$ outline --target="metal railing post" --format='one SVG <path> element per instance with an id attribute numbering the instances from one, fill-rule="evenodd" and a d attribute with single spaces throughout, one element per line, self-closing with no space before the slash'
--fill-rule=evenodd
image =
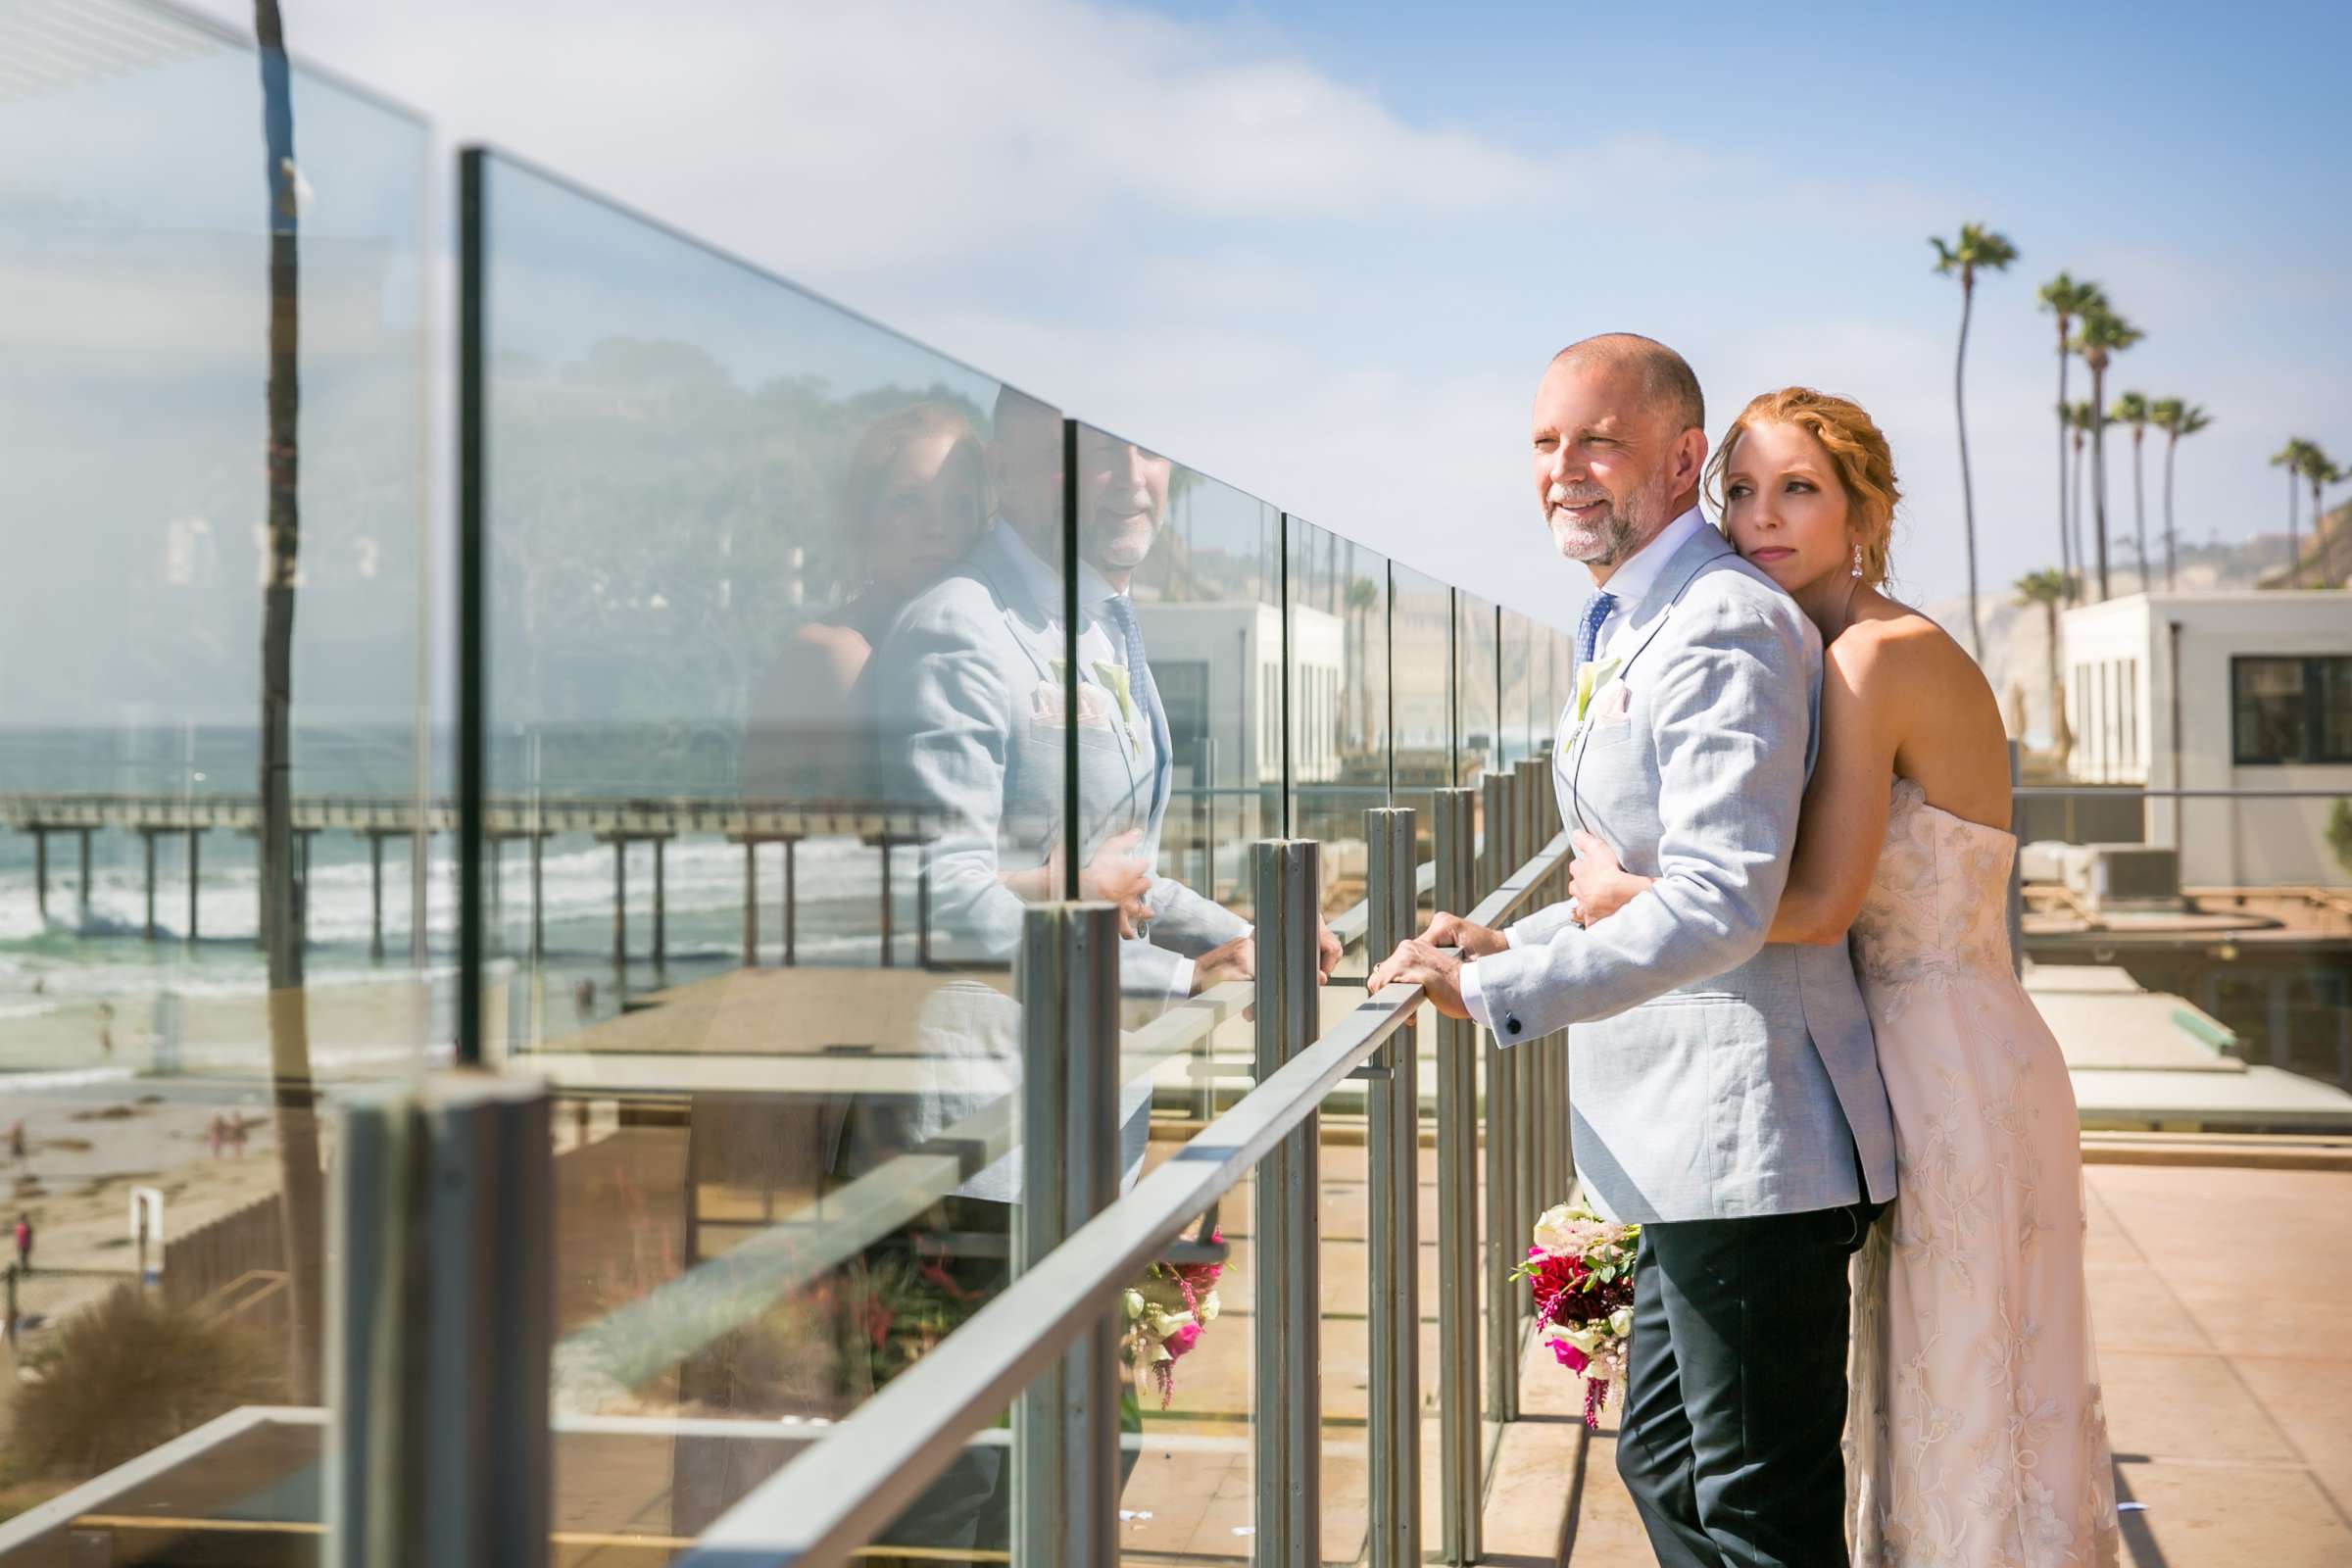
<path id="1" fill-rule="evenodd" d="M 1512 1080 L 1512 1222 L 1505 1237 L 1505 1255 L 1514 1267 L 1523 1256 L 1538 1207 L 1537 1160 L 1542 1131 L 1540 1093 L 1541 1042 L 1530 1040 L 1504 1053 Z M 1515 765 L 1508 779 L 1507 800 L 1509 814 L 1505 845 L 1504 878 L 1516 873 L 1533 855 L 1531 791 L 1523 765 Z M 1510 1293 L 1516 1316 L 1532 1316 L 1528 1291 L 1519 1287 Z"/>
<path id="2" fill-rule="evenodd" d="M 549 1096 L 539 1083 L 468 1075 L 355 1097 L 342 1107 L 333 1209 L 337 1243 L 330 1286 L 329 1408 L 334 1429 L 324 1475 L 331 1562 L 338 1568 L 398 1568 L 427 1562 L 452 1568 L 507 1568 L 548 1561 L 551 1506 L 550 1392 L 555 1302 L 552 1120 Z"/>
<path id="3" fill-rule="evenodd" d="M 1261 1568 L 1318 1568 L 1320 1557 L 1319 1230 L 1316 1200 L 1319 1116 L 1310 1114 L 1257 1168 L 1255 1187 L 1256 1243 L 1254 1408 L 1258 1413 L 1255 1455 L 1256 1535 L 1253 1561 Z M 1260 840 L 1251 847 L 1256 953 L 1255 1071 L 1261 1082 L 1312 1042 L 1318 1021 L 1319 844 L 1306 840 Z"/>
<path id="4" fill-rule="evenodd" d="M 1438 1075 L 1439 1280 L 1442 1535 L 1444 1561 L 1461 1566 L 1475 1562 L 1482 1553 L 1481 1506 L 1483 1487 L 1479 1316 L 1480 1272 L 1483 1260 L 1479 1240 L 1479 1030 L 1468 1021 L 1440 1017 L 1436 1023 Z M 1474 792 L 1466 788 L 1434 791 L 1435 904 L 1441 909 L 1463 913 L 1475 903 Z"/>
<path id="5" fill-rule="evenodd" d="M 1368 1084 L 1369 1313 L 1370 1561 L 1373 1568 L 1417 1568 L 1420 1563 L 1420 1420 L 1418 1250 L 1419 1072 L 1416 1029 L 1408 1023 L 1375 1055 L 1373 1064 L 1388 1071 Z M 1384 956 L 1417 932 L 1414 861 L 1416 813 L 1408 808 L 1371 808 L 1363 814 L 1368 857 L 1368 951 Z"/>
<path id="6" fill-rule="evenodd" d="M 1506 806 L 1508 775 L 1498 772 L 1487 772 L 1480 779 L 1481 815 L 1478 845 L 1478 891 L 1490 890 L 1499 885 L 1510 868 L 1503 860 L 1507 842 L 1507 830 L 1503 827 L 1509 817 Z"/>
<path id="7" fill-rule="evenodd" d="M 1556 1032 L 1527 1046 L 1531 1140 L 1529 1162 L 1532 1198 L 1525 1219 L 1531 1233 L 1536 1216 L 1551 1203 L 1564 1198 L 1557 1155 L 1564 1129 L 1557 1094 L 1555 1069 L 1565 1049 L 1563 1033 Z M 1547 761 L 1530 759 L 1519 763 L 1519 776 L 1522 809 L 1522 863 L 1540 852 L 1549 840 L 1549 773 Z M 1551 877 L 1546 878 L 1531 908 L 1554 902 Z"/>
<path id="8" fill-rule="evenodd" d="M 1485 1034 L 1483 1104 L 1487 1311 L 1486 1418 L 1497 1422 L 1515 1419 L 1519 1409 L 1517 1291 L 1508 1276 L 1516 1264 L 1516 1057 L 1502 1049 L 1490 1031 Z M 1498 886 L 1503 876 L 1512 821 L 1507 779 L 1491 773 L 1482 779 L 1483 833 L 1480 844 L 1477 885 L 1465 905 L 1476 902 L 1478 891 Z"/>
<path id="9" fill-rule="evenodd" d="M 1571 1141 L 1570 1052 L 1571 1032 L 1565 1028 L 1556 1035 L 1548 1055 L 1551 1116 L 1546 1146 L 1552 1155 L 1552 1184 L 1548 1194 L 1550 1201 L 1564 1201 L 1571 1196 L 1575 1175 Z M 1547 845 L 1564 830 L 1555 779 L 1546 757 L 1537 789 L 1543 811 L 1539 823 L 1539 840 Z M 1564 857 L 1556 867 L 1544 903 L 1560 903 L 1568 899 L 1569 858 Z"/>
<path id="10" fill-rule="evenodd" d="M 1023 1036 L 1022 1199 L 1017 1217 L 1016 1267 L 1031 1267 L 1116 1199 L 1120 1176 L 1118 1099 L 1119 1054 L 1117 910 L 1108 904 L 1045 905 L 1025 910 L 1019 976 Z M 1109 1313 L 1017 1398 L 1014 1423 L 1015 1560 L 1032 1568 L 1085 1568 L 1116 1560 L 1120 1392 L 1115 1315 Z"/>

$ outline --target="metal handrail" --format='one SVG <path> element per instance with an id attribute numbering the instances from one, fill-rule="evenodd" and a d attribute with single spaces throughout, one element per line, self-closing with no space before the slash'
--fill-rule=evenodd
<path id="1" fill-rule="evenodd" d="M 882 1532 L 942 1473 L 956 1452 L 1100 1319 L 1105 1302 L 1320 1107 L 1324 1100 L 1410 1020 L 1425 999 L 1421 988 L 1401 981 L 1365 998 L 1342 1021 L 1261 1082 L 1168 1159 L 989 1301 L 941 1348 L 890 1382 L 815 1446 L 748 1494 L 710 1527 L 679 1568 L 745 1568 L 752 1563 L 836 1563 Z M 1568 855 L 1566 835 L 1557 834 L 1469 912 L 1475 923 L 1498 926 L 1537 894 Z"/>

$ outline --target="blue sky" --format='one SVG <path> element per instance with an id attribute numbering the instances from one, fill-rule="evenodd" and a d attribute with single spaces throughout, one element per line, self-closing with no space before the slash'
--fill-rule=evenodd
<path id="1" fill-rule="evenodd" d="M 2323 7 L 1961 8 L 1684 6 L 1667 13 L 1544 7 L 1131 6 L 1052 0 L 940 6 L 680 0 L 662 8 L 538 0 L 285 0 L 295 48 L 418 106 L 448 138 L 489 137 L 1298 512 L 1512 604 L 1559 617 L 1584 583 L 1547 552 L 1524 472 L 1525 404 L 1546 355 L 1569 337 L 1617 326 L 1654 332 L 1689 352 L 1708 388 L 1712 425 L 1766 386 L 1804 379 L 1860 396 L 1887 427 L 1910 497 L 1896 541 L 1899 586 L 1940 600 L 1962 580 L 1949 371 L 1959 291 L 1933 273 L 1926 236 L 1982 218 L 2019 245 L 2019 268 L 1983 283 L 1970 365 L 1970 412 L 1986 591 L 2055 560 L 2052 335 L 2034 289 L 2060 267 L 2098 279 L 2147 335 L 2109 383 L 2207 403 L 2218 422 L 2180 455 L 2180 531 L 2232 538 L 2283 526 L 2283 481 L 2263 461 L 2291 433 L 2352 453 L 2352 294 L 2340 281 L 2352 226 L 2339 167 L 2352 127 L 2339 80 L 2352 24 Z M 2131 526 L 2127 442 L 2114 457 L 2116 525 Z"/>

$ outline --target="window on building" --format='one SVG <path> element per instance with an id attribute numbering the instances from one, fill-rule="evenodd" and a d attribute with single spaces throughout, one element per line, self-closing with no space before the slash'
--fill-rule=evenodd
<path id="1" fill-rule="evenodd" d="M 2233 705 L 2233 762 L 2242 765 L 2301 763 L 2352 763 L 2352 656 L 2291 657 L 2235 657 L 2231 662 Z"/>
<path id="2" fill-rule="evenodd" d="M 1177 661 L 1152 659 L 1151 672 L 1168 723 L 1172 765 L 1191 767 L 1198 778 L 1206 772 L 1205 743 L 1210 733 L 1209 667 L 1205 661 Z"/>
<path id="3" fill-rule="evenodd" d="M 2136 773 L 2140 764 L 2140 753 L 2137 697 L 2137 660 L 2125 660 L 2121 666 L 2123 720 L 2122 732 L 2123 763 L 2127 773 Z"/>

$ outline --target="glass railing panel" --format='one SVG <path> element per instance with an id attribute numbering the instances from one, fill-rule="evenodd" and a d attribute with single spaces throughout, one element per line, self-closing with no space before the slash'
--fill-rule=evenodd
<path id="1" fill-rule="evenodd" d="M 14 5 L 0 26 L 0 534 L 15 564 L 0 593 L 0 1120 L 12 1172 L 8 1431 L 0 1447 L 14 1515 L 239 1410 L 320 1403 L 326 1197 L 313 1089 L 408 1076 L 449 1036 L 447 838 L 415 852 L 446 761 L 425 711 L 425 646 L 446 624 L 427 588 L 422 214 L 428 132 L 406 112 L 297 68 L 269 92 L 291 125 L 295 201 L 272 203 L 264 74 L 251 44 L 224 29 L 121 0 Z M 192 1457 L 175 1492 L 249 1500 L 302 1471 L 305 1459 Z M 129 1514 L 156 1501 L 125 1477 L 92 1493 Z M 317 1503 L 288 1496 L 286 1524 L 314 1529 Z M 66 1520 L 38 1550 L 70 1555 Z"/>
<path id="2" fill-rule="evenodd" d="M 1400 563 L 1391 563 L 1390 658 L 1395 765 L 1395 805 L 1413 808 L 1418 814 L 1416 865 L 1429 864 L 1433 855 L 1434 790 L 1451 786 L 1454 773 L 1451 596 L 1446 584 Z"/>
<path id="3" fill-rule="evenodd" d="M 1507 766 L 1529 759 L 1535 752 L 1532 712 L 1536 677 L 1534 626 L 1527 616 L 1506 608 L 1499 612 L 1499 738 L 1501 762 Z"/>
<path id="4" fill-rule="evenodd" d="M 1454 676 L 1456 688 L 1455 784 L 1475 787 L 1488 770 L 1501 765 L 1498 651 L 1496 610 L 1492 603 L 1456 589 L 1454 596 Z"/>
<path id="5" fill-rule="evenodd" d="M 1328 919 L 1362 902 L 1367 888 L 1363 811 L 1390 802 L 1388 560 L 1352 542 L 1292 516 L 1287 518 L 1289 568 L 1291 834 L 1322 843 L 1323 911 Z M 1349 950 L 1341 972 L 1360 976 L 1364 971 L 1360 946 Z"/>
<path id="6" fill-rule="evenodd" d="M 1534 668 L 1527 683 L 1527 737 L 1539 756 L 1550 752 L 1559 739 L 1559 712 L 1569 700 L 1569 663 L 1575 648 L 1564 631 L 1539 622 L 1534 625 L 1534 652 L 1530 658 Z"/>
<path id="7" fill-rule="evenodd" d="M 1130 1074 L 1148 1078 L 1163 1117 L 1197 1122 L 1252 1082 L 1251 1027 L 1242 1014 L 1253 966 L 1250 844 L 1283 833 L 1284 699 L 1281 514 L 1253 497 L 1119 436 L 1078 424 L 1074 537 L 1080 601 L 1078 663 L 1082 685 L 1078 789 L 1087 868 L 1131 880 L 1148 906 L 1122 956 Z"/>
<path id="8" fill-rule="evenodd" d="M 1060 414 L 1018 391 L 529 168 L 486 154 L 478 162 L 483 338 L 486 833 L 503 846 L 484 979 L 491 1059 L 547 1076 L 570 1102 L 557 1178 L 558 1416 L 715 1416 L 791 1425 L 840 1420 L 953 1336 L 1008 1280 L 1023 1141 L 1017 1112 L 1024 1021 L 1013 979 L 1026 907 L 1069 886 L 1068 757 L 1081 757 L 1082 891 L 1122 898 L 1131 856 L 1098 857 L 1146 812 L 1124 751 L 1133 736 L 1093 670 L 1073 703 Z M 647 1534 L 681 1533 L 742 1478 L 725 1446 L 681 1442 Z M 1121 1105 L 1134 1158 L 1140 1160 L 1151 1086 L 1136 1081 Z M 596 1492 L 590 1473 L 559 1473 L 564 1489 Z"/>

